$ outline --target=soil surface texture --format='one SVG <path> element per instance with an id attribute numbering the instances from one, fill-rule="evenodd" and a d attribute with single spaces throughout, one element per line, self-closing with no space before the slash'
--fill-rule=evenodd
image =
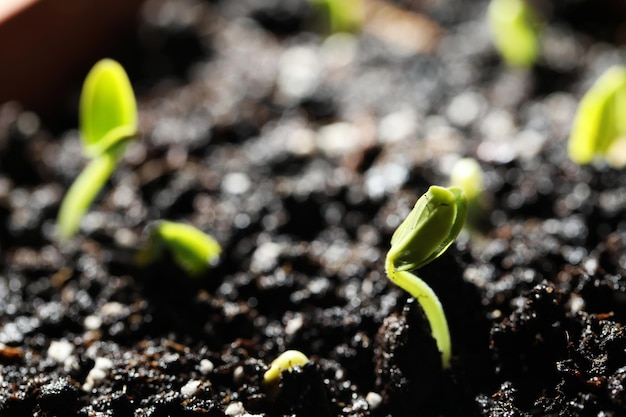
<path id="1" fill-rule="evenodd" d="M 132 34 L 109 55 L 126 67 L 139 101 L 141 138 L 132 144 L 84 219 L 77 237 L 61 243 L 55 237 L 55 219 L 64 194 L 85 165 L 76 125 L 81 78 L 59 103 L 55 118 L 38 115 L 14 102 L 0 105 L 0 417 L 47 416 L 297 416 L 301 417 L 506 416 L 626 416 L 626 171 L 601 163 L 579 167 L 567 157 L 567 139 L 579 99 L 595 79 L 610 65 L 624 62 L 626 9 L 620 0 L 543 1 L 542 55 L 532 70 L 507 68 L 494 49 L 486 22 L 486 0 L 366 1 L 365 23 L 357 34 L 328 34 L 323 16 L 307 0 L 148 0 Z M 453 164 L 462 157 L 476 158 L 484 173 L 483 204 L 447 253 L 417 272 L 439 296 L 450 326 L 453 350 L 452 366 L 445 370 L 420 304 L 386 278 L 383 265 L 393 231 L 431 184 L 447 185 Z M 161 219 L 190 223 L 216 238 L 224 250 L 218 264 L 201 277 L 189 278 L 168 255 L 144 268 L 133 261 L 152 224 Z M 274 359 L 289 348 L 302 351 L 310 362 L 283 374 L 278 387 L 264 383 L 263 376 Z"/>

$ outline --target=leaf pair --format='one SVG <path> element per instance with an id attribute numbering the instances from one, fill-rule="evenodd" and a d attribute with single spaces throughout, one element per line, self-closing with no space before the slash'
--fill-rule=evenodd
<path id="1" fill-rule="evenodd" d="M 120 64 L 110 59 L 103 59 L 94 65 L 87 76 L 81 93 L 79 115 L 80 133 L 84 156 L 92 159 L 71 186 L 61 204 L 57 220 L 57 232 L 60 240 L 66 240 L 75 235 L 80 226 L 80 222 L 100 191 L 112 174 L 128 140 L 137 136 L 138 120 L 136 100 L 128 76 Z"/>
<path id="2" fill-rule="evenodd" d="M 573 161 L 579 164 L 587 164 L 598 158 L 607 158 L 611 163 L 612 149 L 618 139 L 626 135 L 626 83 L 626 67 L 620 66 L 613 66 L 605 71 L 582 98 L 575 116 L 568 144 L 568 154 Z"/>
<path id="3" fill-rule="evenodd" d="M 145 245 L 136 255 L 135 260 L 140 266 L 144 266 L 155 261 L 161 257 L 163 250 L 168 249 L 174 261 L 191 276 L 198 276 L 217 263 L 222 249 L 218 242 L 198 229 L 188 224 L 166 221 L 159 221 L 152 229 Z"/>

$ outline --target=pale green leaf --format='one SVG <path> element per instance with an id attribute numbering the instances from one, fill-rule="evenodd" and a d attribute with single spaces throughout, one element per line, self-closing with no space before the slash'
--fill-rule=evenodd
<path id="1" fill-rule="evenodd" d="M 364 24 L 365 14 L 365 0 L 311 0 L 319 10 L 321 15 L 325 15 L 328 19 L 328 25 L 331 33 L 336 33 L 340 32 L 353 33 L 359 31 Z"/>
<path id="2" fill-rule="evenodd" d="M 191 225 L 168 221 L 161 221 L 154 228 L 144 248 L 137 253 L 136 261 L 141 265 L 145 265 L 159 258 L 163 249 L 169 250 L 174 261 L 191 276 L 196 276 L 201 274 L 211 266 L 216 264 L 221 253 L 221 247 L 215 239 Z"/>
<path id="3" fill-rule="evenodd" d="M 81 137 L 85 155 L 91 157 L 96 156 L 108 151 L 119 141 L 137 135 L 138 118 L 136 101 L 131 84 L 125 71 L 119 63 L 110 59 L 103 59 L 94 65 L 85 80 L 80 99 L 79 120 Z"/>
<path id="4" fill-rule="evenodd" d="M 568 144 L 568 153 L 573 162 L 580 164 L 587 164 L 591 162 L 597 157 L 602 157 L 608 152 L 615 140 L 626 133 L 626 119 L 620 115 L 626 114 L 626 68 L 621 66 L 613 66 L 603 73 L 582 98 L 575 116 Z"/>
<path id="5" fill-rule="evenodd" d="M 494 43 L 506 63 L 511 66 L 525 68 L 531 67 L 536 61 L 539 54 L 539 19 L 526 0 L 492 0 L 488 9 L 488 19 Z"/>
<path id="6" fill-rule="evenodd" d="M 413 209 L 396 230 L 391 239 L 391 248 L 388 255 L 396 270 L 412 270 L 422 267 L 438 257 L 448 248 L 461 230 L 465 220 L 467 209 L 467 202 L 464 192 L 458 187 L 446 188 L 433 185 L 416 203 Z"/>

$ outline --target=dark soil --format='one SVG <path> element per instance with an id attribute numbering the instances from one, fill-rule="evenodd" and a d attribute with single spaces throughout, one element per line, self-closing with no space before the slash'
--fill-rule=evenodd
<path id="1" fill-rule="evenodd" d="M 599 164 L 581 168 L 567 159 L 566 142 L 577 100 L 594 79 L 611 64 L 625 60 L 618 46 L 626 20 L 622 2 L 568 1 L 545 3 L 544 54 L 534 70 L 526 72 L 505 68 L 493 48 L 484 21 L 486 1 L 397 1 L 391 25 L 421 13 L 440 27 L 441 40 L 431 52 L 420 52 L 368 29 L 357 36 L 330 39 L 315 29 L 319 18 L 305 0 L 153 0 L 147 2 L 133 35 L 111 55 L 126 67 L 138 95 L 142 137 L 128 151 L 71 242 L 60 244 L 54 238 L 54 220 L 63 194 L 84 165 L 75 125 L 80 80 L 59 102 L 71 103 L 58 119 L 46 120 L 11 102 L 0 106 L 0 416 L 510 416 L 626 416 L 626 185 L 626 172 Z M 419 304 L 385 278 L 383 263 L 392 232 L 430 184 L 446 185 L 451 165 L 462 156 L 476 157 L 485 172 L 487 209 L 442 257 L 418 272 L 441 298 L 452 332 L 453 365 L 445 371 Z M 132 262 L 150 224 L 161 219 L 189 222 L 214 236 L 224 248 L 220 264 L 200 278 L 190 279 L 168 257 L 142 270 Z M 311 362 L 283 376 L 279 393 L 273 394 L 261 382 L 270 362 L 286 349 L 302 350 Z"/>

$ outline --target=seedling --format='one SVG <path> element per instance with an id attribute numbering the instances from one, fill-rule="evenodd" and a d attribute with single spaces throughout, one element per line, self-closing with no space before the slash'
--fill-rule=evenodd
<path id="1" fill-rule="evenodd" d="M 296 367 L 302 367 L 308 363 L 309 359 L 301 352 L 297 350 L 287 350 L 280 355 L 270 364 L 270 368 L 264 373 L 263 379 L 263 383 L 272 394 L 276 394 L 281 377 L 281 374 L 286 371 L 291 371 Z"/>
<path id="2" fill-rule="evenodd" d="M 410 271 L 423 267 L 438 257 L 450 246 L 461 230 L 465 221 L 467 209 L 467 201 L 464 191 L 457 187 L 446 188 L 432 185 L 427 192 L 419 198 L 411 212 L 395 231 L 391 240 L 391 247 L 386 257 L 385 270 L 390 280 L 413 296 L 420 304 L 429 322 L 432 334 L 442 355 L 443 368 L 450 368 L 451 344 L 447 321 L 441 303 L 432 289 L 422 280 Z"/>
<path id="3" fill-rule="evenodd" d="M 610 163 L 613 146 L 617 144 L 619 139 L 626 135 L 626 120 L 623 116 L 626 112 L 626 67 L 620 66 L 613 66 L 605 71 L 582 98 L 575 116 L 568 144 L 568 153 L 573 162 L 580 164 L 589 164 L 595 159 L 606 158 Z"/>
<path id="4" fill-rule="evenodd" d="M 115 169 L 117 161 L 123 152 L 128 141 L 137 136 L 137 107 L 135 97 L 128 77 L 120 64 L 110 59 L 104 59 L 95 64 L 87 76 L 82 89 L 80 100 L 79 118 L 81 142 L 85 156 L 92 159 L 71 186 L 61 204 L 57 220 L 57 232 L 60 239 L 65 240 L 75 235 L 79 228 L 82 219 L 98 194 Z"/>
<path id="5" fill-rule="evenodd" d="M 221 251 L 221 247 L 215 239 L 191 225 L 167 221 L 160 221 L 152 227 L 145 245 L 136 254 L 136 261 L 138 265 L 145 266 L 161 257 L 165 249 L 169 250 L 174 261 L 191 276 L 198 276 L 205 272 L 209 267 L 217 264 Z"/>
<path id="6" fill-rule="evenodd" d="M 342 32 L 353 33 L 359 31 L 364 22 L 365 4 L 365 0 L 310 0 L 319 11 L 321 15 L 325 16 L 328 20 L 328 24 L 330 33 L 335 33 Z"/>
<path id="7" fill-rule="evenodd" d="M 528 68 L 533 66 L 539 56 L 540 20 L 537 14 L 531 7 L 526 0 L 492 0 L 488 8 L 488 20 L 495 46 L 507 64 L 512 67 Z"/>

